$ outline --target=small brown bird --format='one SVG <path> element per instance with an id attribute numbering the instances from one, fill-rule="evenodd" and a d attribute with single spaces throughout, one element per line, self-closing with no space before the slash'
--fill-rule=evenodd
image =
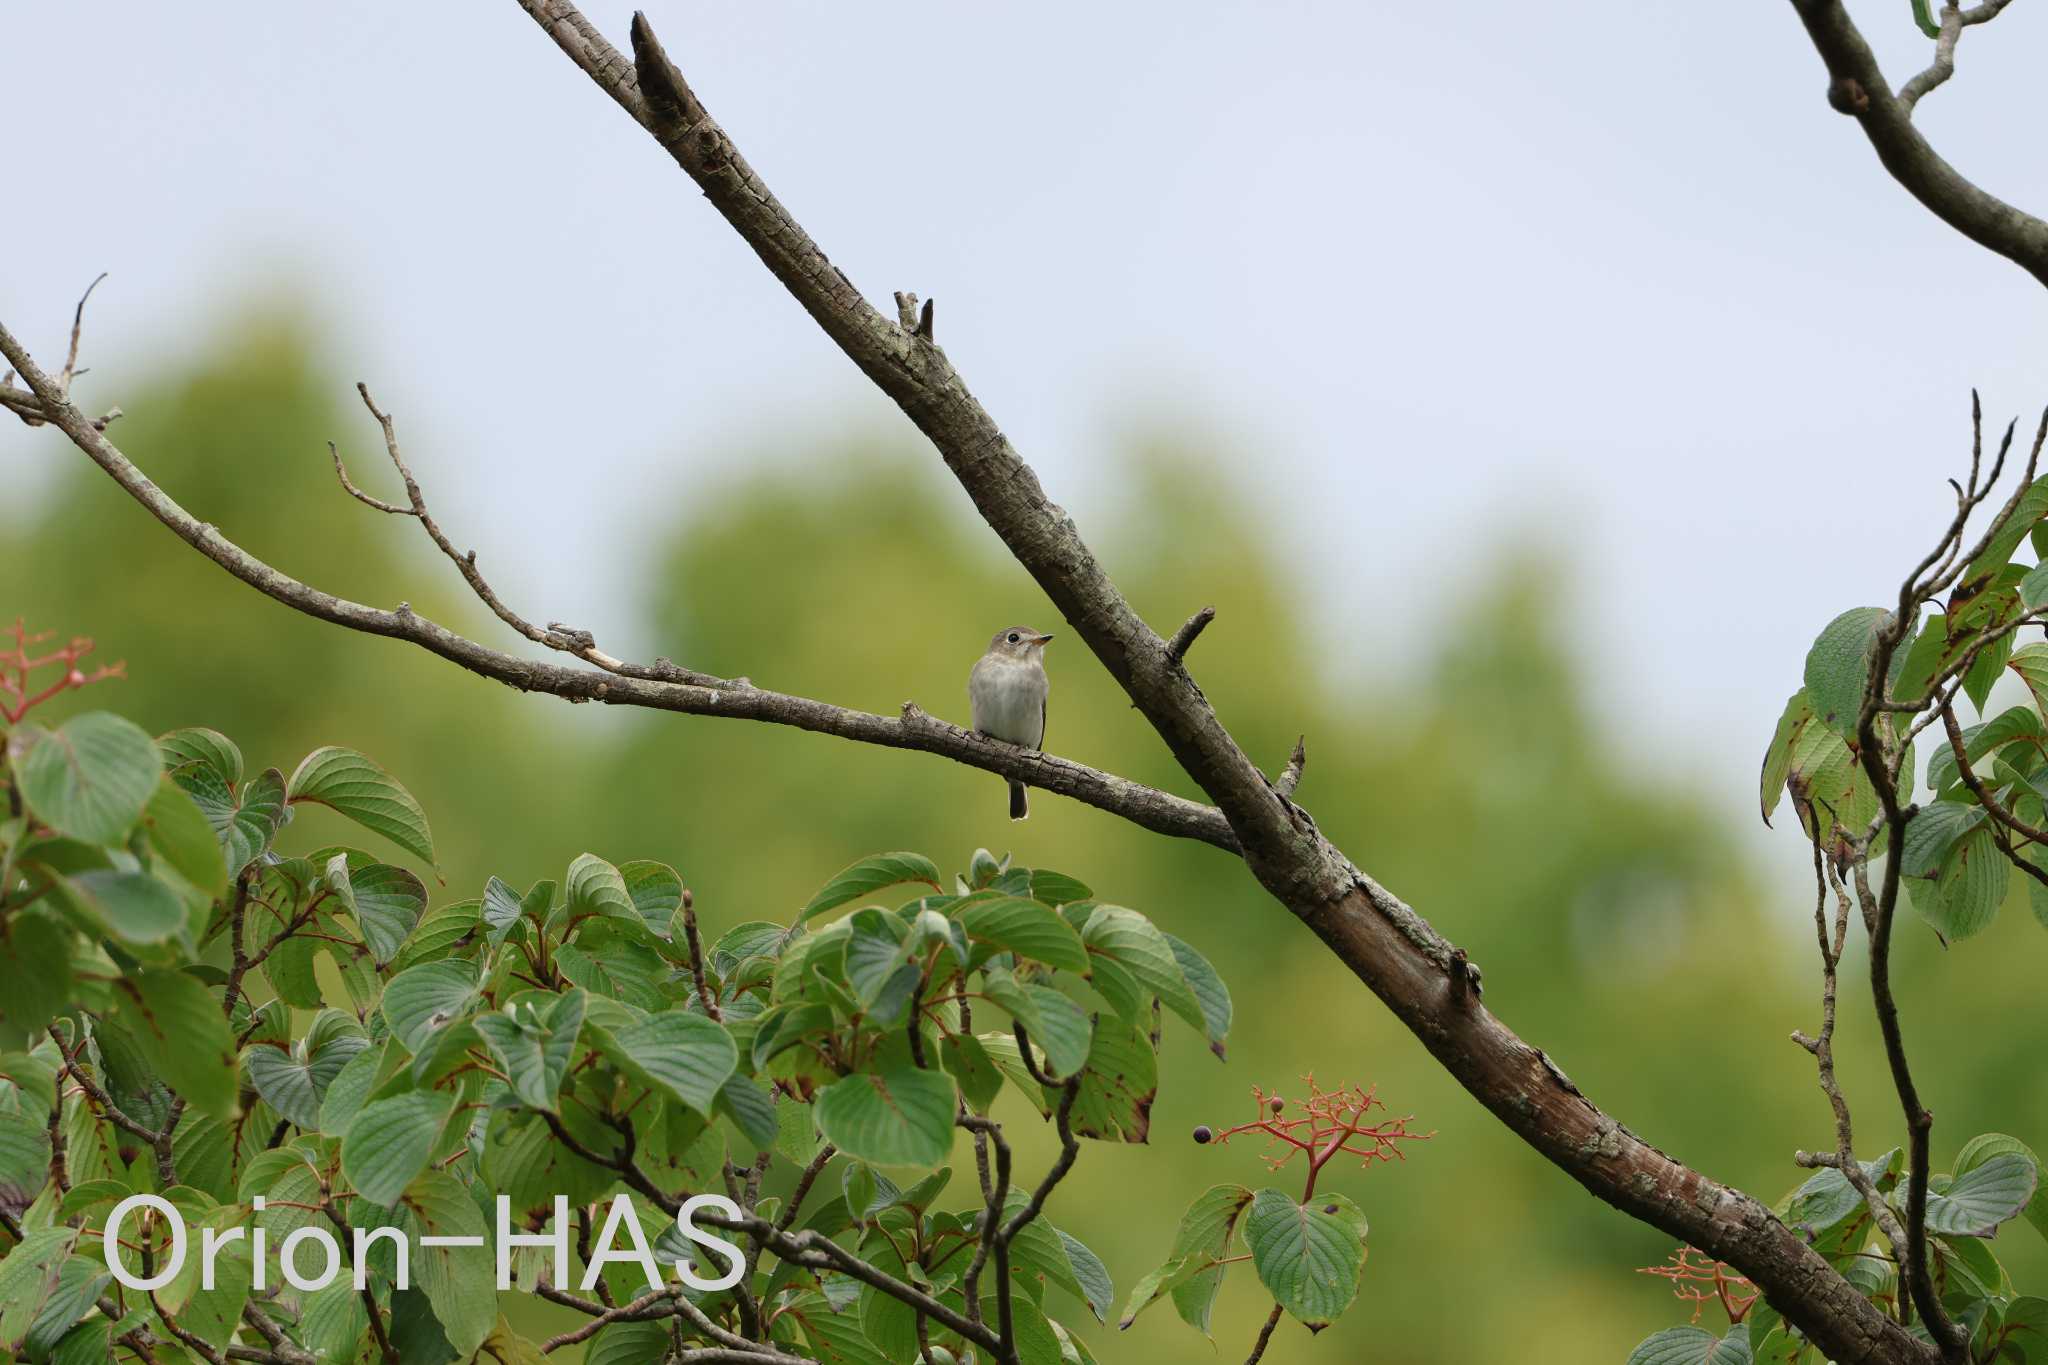
<path id="1" fill-rule="evenodd" d="M 971 672 L 968 686 L 973 727 L 981 733 L 1032 749 L 1042 748 L 1045 733 L 1049 684 L 1043 664 L 1043 648 L 1053 637 L 1019 625 L 997 633 Z M 1014 821 L 1028 818 L 1028 795 L 1022 782 L 1009 782 L 1009 815 Z"/>

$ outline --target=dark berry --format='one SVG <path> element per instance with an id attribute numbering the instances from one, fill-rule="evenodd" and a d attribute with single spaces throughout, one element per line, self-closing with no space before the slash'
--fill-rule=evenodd
<path id="1" fill-rule="evenodd" d="M 1206 1125 L 1198 1125 L 1193 1131 L 1193 1140 L 1198 1144 L 1208 1144 L 1214 1136 L 1211 1128 Z"/>

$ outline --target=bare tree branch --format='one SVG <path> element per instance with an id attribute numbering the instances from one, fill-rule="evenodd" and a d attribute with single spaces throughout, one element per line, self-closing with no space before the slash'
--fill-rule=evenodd
<path id="1" fill-rule="evenodd" d="M 1909 116 L 1921 98 L 1951 78 L 1955 68 L 1955 51 L 1964 27 L 1985 23 L 1998 15 L 2012 0 L 1985 0 L 1967 12 L 1954 3 L 1946 4 L 1940 12 L 1939 29 L 1934 57 L 1929 67 L 1908 80 L 1899 92 L 1899 99 Z"/>
<path id="2" fill-rule="evenodd" d="M 1977 243 L 2015 263 L 2048 285 L 2048 223 L 1995 197 L 1960 174 L 1934 148 L 1912 123 L 1913 103 L 1948 77 L 1939 46 L 1934 65 L 1907 86 L 1912 98 L 1893 93 L 1871 49 L 1840 0 L 1790 0 L 1829 73 L 1828 100 L 1835 109 L 1856 118 L 1885 168 L 1899 184 L 1942 220 Z M 1966 13 L 1973 24 L 1993 17 L 2005 5 L 1985 3 Z M 1942 42 L 1947 44 L 1946 64 L 1952 68 L 1955 40 L 1948 37 L 1946 9 Z"/>
<path id="3" fill-rule="evenodd" d="M 0 325 L 0 353 L 19 370 L 59 428 L 151 514 L 194 548 L 246 584 L 301 613 L 353 630 L 413 643 L 478 675 L 530 692 L 545 692 L 565 699 L 761 721 L 871 744 L 930 753 L 1081 801 L 1159 833 L 1198 840 L 1235 853 L 1237 842 L 1220 811 L 1071 761 L 1017 746 L 944 722 L 908 702 L 895 719 L 752 686 L 729 689 L 693 685 L 661 660 L 648 667 L 621 665 L 632 672 L 607 672 L 565 667 L 504 653 L 452 632 L 403 604 L 388 611 L 339 598 L 299 581 L 243 550 L 212 525 L 193 516 L 143 473 L 61 394 L 10 332 Z M 678 680 L 647 675 L 673 671 Z"/>

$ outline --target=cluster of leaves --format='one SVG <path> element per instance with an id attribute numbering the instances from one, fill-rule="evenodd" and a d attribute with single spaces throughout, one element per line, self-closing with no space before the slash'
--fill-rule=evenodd
<path id="1" fill-rule="evenodd" d="M 2048 1360 L 2048 1299 L 2018 1294 L 1990 1242 L 2003 1224 L 2020 1217 L 2048 1239 L 2048 1197 L 2039 1190 L 2039 1159 L 2026 1145 L 2003 1134 L 1984 1134 L 1964 1145 L 1951 1172 L 1931 1180 L 1926 1221 L 1937 1289 L 1948 1312 L 1969 1332 L 1971 1358 L 1986 1365 L 2040 1365 Z M 1870 1206 L 1839 1170 L 1824 1167 L 1785 1198 L 1774 1211 L 1802 1234 L 1850 1283 L 1893 1316 L 1901 1316 L 1904 1296 L 1890 1246 L 1875 1234 Z M 1745 1291 L 1717 1297 L 1731 1322 L 1722 1334 L 1693 1323 L 1660 1331 L 1636 1346 L 1628 1365 L 1817 1365 L 1826 1358 L 1772 1307 Z M 1896 1216 L 1904 1218 L 1903 1153 L 1898 1148 L 1862 1166 Z M 1923 1325 L 1913 1324 L 1915 1335 L 1930 1342 Z M 1680 1297 L 1697 1304 L 1701 1299 L 1681 1292 Z"/>
<path id="2" fill-rule="evenodd" d="M 1163 1015 L 1174 1014 L 1221 1052 L 1232 1010 L 1225 984 L 1198 951 L 1069 877 L 977 853 L 949 890 L 931 860 L 903 852 L 866 859 L 835 877 L 789 924 L 745 923 L 705 946 L 683 880 L 666 864 L 577 857 L 562 877 L 519 890 L 494 877 L 477 897 L 435 905 L 416 872 L 349 846 L 291 855 L 277 846 L 300 805 L 322 804 L 432 869 L 434 846 L 419 804 L 363 754 L 333 747 L 252 775 L 227 737 L 199 728 L 153 737 L 114 714 L 95 712 L 9 734 L 0 840 L 0 1095 L 0 1357 L 30 1360 L 523 1361 L 580 1341 L 605 1365 L 690 1359 L 692 1343 L 860 1365 L 912 1360 L 1087 1365 L 1090 1352 L 1061 1316 L 1110 1310 L 1112 1285 L 1100 1258 L 1044 1217 L 1044 1203 L 1084 1139 L 1146 1140 Z M 696 1255 L 673 1223 L 682 1198 L 727 1193 L 743 1212 L 725 1234 L 747 1249 L 745 1277 L 732 1290 L 648 1289 L 637 1266 L 608 1264 L 590 1288 L 552 1283 L 546 1248 L 509 1248 L 519 1285 L 586 1315 L 585 1327 L 537 1344 L 501 1317 L 495 1283 L 494 1200 L 508 1197 L 522 1228 L 543 1228 L 559 1194 L 574 1208 L 579 1262 L 589 1264 L 592 1208 L 623 1194 L 663 1236 L 653 1249 L 663 1264 Z M 372 1243 L 366 1282 L 298 1292 L 258 1273 L 247 1239 L 226 1246 L 209 1289 L 194 1254 L 170 1286 L 142 1295 L 111 1279 L 99 1245 L 109 1208 L 133 1192 L 159 1192 L 194 1230 L 263 1227 L 274 1251 L 297 1228 L 399 1228 L 412 1239 L 410 1287 L 398 1288 L 390 1242 Z M 1007 1087 L 1058 1127 L 1063 1155 L 1034 1187 L 1024 1187 L 990 1107 Z M 141 1274 L 167 1250 L 163 1226 L 131 1217 L 121 1253 Z M 972 1143 L 980 1187 L 959 1207 L 942 1207 L 958 1135 Z M 427 1245 L 420 1238 L 483 1239 L 483 1251 Z M 916 893 L 895 907 L 871 903 L 892 886 Z M 1290 1201 L 1283 1220 L 1328 1221 Z"/>
<path id="3" fill-rule="evenodd" d="M 1948 942 L 1971 937 L 1994 922 L 2019 859 L 2048 870 L 2048 848 L 2018 828 L 2048 824 L 2048 642 L 2016 643 L 2021 627 L 2040 624 L 2048 607 L 2048 564 L 2010 563 L 2014 552 L 2029 539 L 2037 556 L 2048 560 L 2048 477 L 2027 488 L 1959 578 L 1944 603 L 1914 622 L 1892 654 L 1884 689 L 1886 719 L 1901 750 L 1898 767 L 1901 794 L 1914 786 L 1916 715 L 1933 722 L 1955 701 L 1940 685 L 1951 678 L 1979 714 L 1979 722 L 1960 729 L 1970 782 L 1953 744 L 1939 736 L 1925 765 L 1923 781 L 1933 796 L 1911 818 L 1901 857 L 1903 883 L 1914 909 Z M 1885 854 L 1888 835 L 1879 822 L 1881 799 L 1860 759 L 1857 728 L 1877 636 L 1893 622 L 1887 608 L 1860 607 L 1839 615 L 1821 632 L 1805 660 L 1804 685 L 1787 703 L 1762 766 L 1761 802 L 1766 821 L 1788 793 L 1809 838 L 1840 860 L 1864 860 Z M 2008 671 L 2025 684 L 2027 700 L 1984 717 L 1993 688 Z M 2048 882 L 2029 874 L 2033 912 L 2048 925 Z M 1998 821 L 1982 799 L 1985 794 L 2010 821 Z"/>

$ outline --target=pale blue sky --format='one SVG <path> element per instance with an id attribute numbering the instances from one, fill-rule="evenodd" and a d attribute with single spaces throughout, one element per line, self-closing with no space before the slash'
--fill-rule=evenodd
<path id="1" fill-rule="evenodd" d="M 1295 533 L 1294 564 L 1324 614 L 1336 667 L 1376 670 L 1412 660 L 1440 588 L 1479 568 L 1490 530 L 1531 520 L 1578 557 L 1580 641 L 1611 669 L 1605 691 L 1644 762 L 1700 768 L 1731 815 L 1752 809 L 1755 762 L 1814 631 L 1842 607 L 1883 600 L 1944 518 L 1942 481 L 1964 456 L 1969 385 L 1999 419 L 2048 403 L 2048 314 L 2039 285 L 1942 228 L 1884 177 L 1851 122 L 1826 109 L 1821 68 L 1785 4 L 856 5 L 822 3 L 648 5 L 670 51 L 760 171 L 871 299 L 904 287 L 938 298 L 940 340 L 1048 486 L 1083 522 L 1113 494 L 1097 473 L 1140 411 L 1239 457 L 1245 489 Z M 396 412 L 443 516 L 531 616 L 581 621 L 622 650 L 656 653 L 617 594 L 647 527 L 760 442 L 801 453 L 842 430 L 907 431 L 653 146 L 511 4 L 213 5 L 70 2 L 9 7 L 0 78 L 17 130 L 0 254 L 0 316 L 51 358 L 78 290 L 100 270 L 84 395 L 119 402 L 123 374 L 156 367 L 264 290 L 303 289 L 337 329 L 337 361 Z M 1922 105 L 1922 122 L 1964 171 L 2016 201 L 2048 209 L 2035 103 L 2048 16 L 2025 4 L 1965 39 L 1960 77 Z M 1904 0 L 1853 6 L 1898 81 L 1925 57 Z M 0 488 L 23 489 L 69 452 L 14 426 L 0 428 Z M 621 42 L 630 6 L 592 2 L 586 11 Z"/>

